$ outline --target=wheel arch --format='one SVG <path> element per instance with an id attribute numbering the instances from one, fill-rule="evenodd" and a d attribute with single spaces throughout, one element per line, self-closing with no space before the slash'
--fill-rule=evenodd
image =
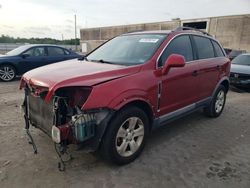
<path id="1" fill-rule="evenodd" d="M 226 92 L 230 91 L 229 90 L 229 84 L 230 86 L 229 82 L 229 78 L 225 76 L 224 78 L 223 76 L 217 84 L 212 94 L 213 97 L 216 92 L 219 86 L 222 85 L 226 88 Z"/>
<path id="2" fill-rule="evenodd" d="M 123 110 L 121 109 L 128 108 L 130 106 L 134 106 L 139 108 L 145 112 L 147 116 L 149 121 L 150 129 L 151 131 L 153 121 L 154 119 L 154 115 L 153 110 L 148 102 L 145 101 L 141 99 L 137 99 L 130 101 L 122 106 L 122 107 L 119 108 L 118 111 Z"/>
<path id="3" fill-rule="evenodd" d="M 224 80 L 219 84 L 222 85 L 225 87 L 227 93 L 229 90 L 229 85 L 230 85 L 228 80 L 226 79 Z"/>

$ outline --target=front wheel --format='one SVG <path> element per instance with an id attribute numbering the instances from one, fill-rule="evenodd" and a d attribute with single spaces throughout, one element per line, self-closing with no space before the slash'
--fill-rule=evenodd
<path id="1" fill-rule="evenodd" d="M 16 72 L 14 67 L 10 65 L 3 65 L 1 66 L 0 67 L 0 78 L 1 80 L 6 82 L 9 81 L 13 80 L 16 76 Z"/>
<path id="2" fill-rule="evenodd" d="M 224 86 L 222 85 L 220 85 L 216 91 L 209 106 L 204 109 L 205 114 L 209 116 L 210 117 L 216 117 L 220 116 L 220 115 L 222 112 L 224 108 L 226 99 L 226 90 Z"/>
<path id="3" fill-rule="evenodd" d="M 108 160 L 116 164 L 121 165 L 129 163 L 136 159 L 142 151 L 144 147 L 145 143 L 149 130 L 149 121 L 144 111 L 136 107 L 131 106 L 123 109 L 115 115 L 115 116 L 111 121 L 107 128 L 107 130 L 102 142 L 101 149 L 101 154 Z"/>

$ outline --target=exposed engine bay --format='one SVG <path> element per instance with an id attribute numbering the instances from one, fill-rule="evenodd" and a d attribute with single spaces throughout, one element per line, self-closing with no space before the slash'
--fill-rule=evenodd
<path id="1" fill-rule="evenodd" d="M 64 161 L 62 160 L 61 155 L 67 153 L 67 145 L 72 144 L 83 145 L 87 142 L 87 147 L 89 151 L 95 151 L 98 147 L 105 130 L 108 121 L 113 114 L 112 110 L 106 109 L 98 109 L 86 111 L 82 110 L 81 105 L 86 101 L 91 90 L 83 88 L 82 90 L 78 88 L 63 88 L 56 91 L 52 101 L 46 103 L 44 99 L 47 93 L 46 89 L 38 89 L 35 87 L 27 86 L 25 89 L 25 95 L 23 104 L 24 116 L 26 124 L 26 129 L 35 153 L 37 153 L 36 145 L 29 131 L 30 125 L 40 129 L 53 139 L 55 143 L 55 147 L 63 165 L 63 167 L 59 164 L 59 169 L 64 169 Z"/>

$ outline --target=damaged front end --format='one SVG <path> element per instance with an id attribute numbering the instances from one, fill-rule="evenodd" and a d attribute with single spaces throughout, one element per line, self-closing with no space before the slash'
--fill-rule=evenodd
<path id="1" fill-rule="evenodd" d="M 55 92 L 51 100 L 47 103 L 45 99 L 48 92 L 48 88 L 41 87 L 27 84 L 24 86 L 25 96 L 23 107 L 27 133 L 29 133 L 29 126 L 30 124 L 35 127 L 40 129 L 52 138 L 55 143 L 61 146 L 62 150 L 65 150 L 66 146 L 70 144 L 76 144 L 85 148 L 89 151 L 93 151 L 97 150 L 109 120 L 113 114 L 113 110 L 105 108 L 94 109 L 90 110 L 85 110 L 81 108 L 86 101 L 91 92 L 92 87 L 70 87 L 60 88 Z M 34 149 L 36 149 L 35 145 L 31 136 L 30 136 Z"/>

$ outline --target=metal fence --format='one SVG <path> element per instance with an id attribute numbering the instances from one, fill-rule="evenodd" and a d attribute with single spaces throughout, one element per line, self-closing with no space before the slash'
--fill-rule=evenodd
<path id="1" fill-rule="evenodd" d="M 28 43 L 16 43 L 18 44 L 10 43 L 0 43 L 0 54 L 4 54 L 20 46 L 27 44 Z M 75 45 L 57 45 L 74 51 L 75 51 Z M 77 51 L 79 52 L 81 51 L 80 46 L 79 44 L 77 47 Z"/>

